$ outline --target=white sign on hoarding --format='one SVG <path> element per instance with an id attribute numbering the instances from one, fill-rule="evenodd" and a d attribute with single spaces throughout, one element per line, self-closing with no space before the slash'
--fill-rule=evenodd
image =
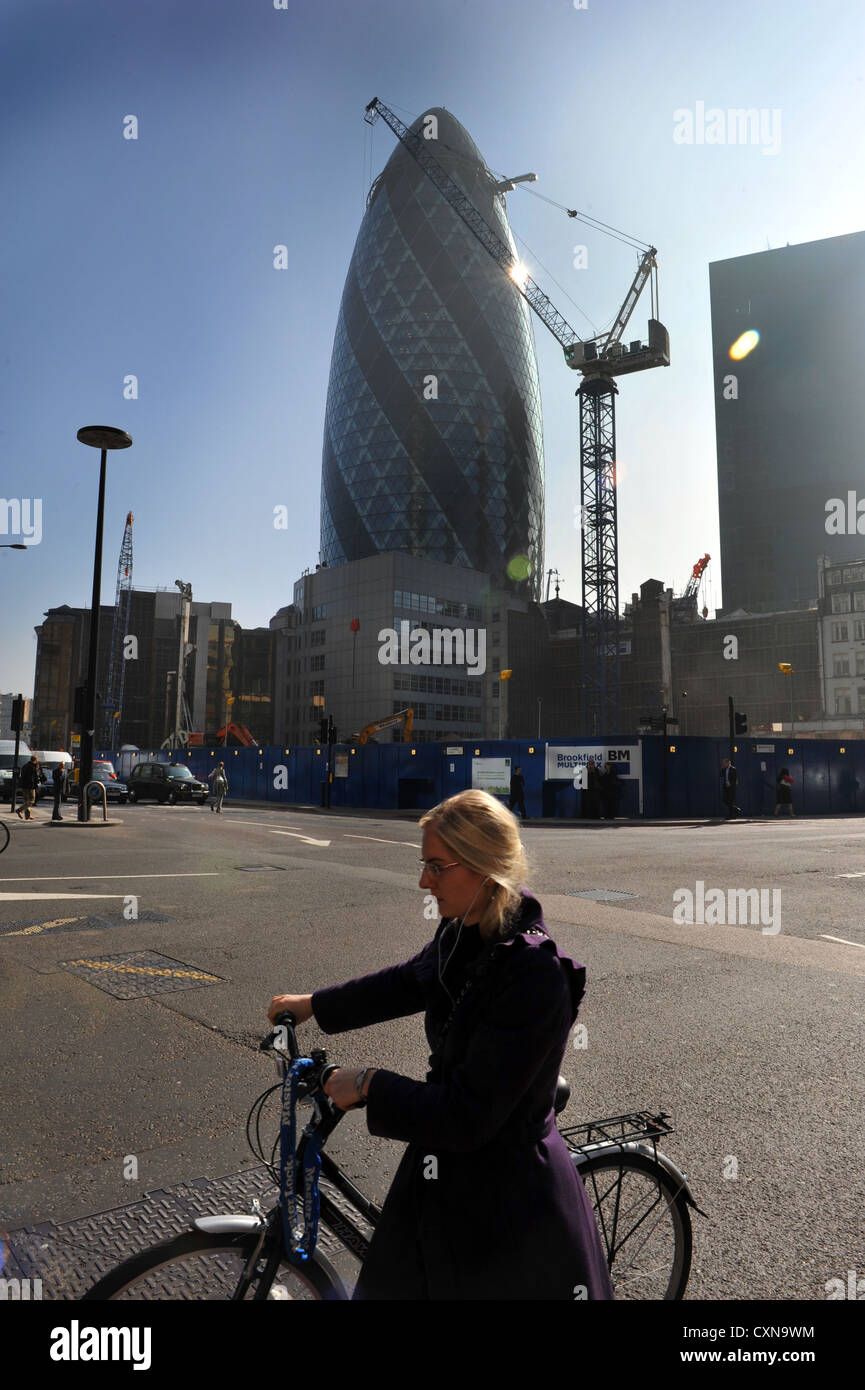
<path id="1" fill-rule="evenodd" d="M 602 772 L 604 763 L 609 762 L 621 780 L 635 780 L 638 785 L 638 807 L 641 815 L 643 806 L 641 745 L 612 744 L 608 745 L 546 745 L 546 780 L 569 780 L 577 790 L 585 789 L 586 768 L 589 760 L 593 759 L 598 772 Z"/>
<path id="2" fill-rule="evenodd" d="M 349 774 L 349 753 L 335 753 L 334 777 L 339 778 L 347 778 Z"/>
<path id="3" fill-rule="evenodd" d="M 472 758 L 472 788 L 486 791 L 493 795 L 510 795 L 511 758 Z"/>
<path id="4" fill-rule="evenodd" d="M 445 750 L 447 756 L 460 755 L 463 753 L 463 748 L 456 746 L 447 746 Z"/>

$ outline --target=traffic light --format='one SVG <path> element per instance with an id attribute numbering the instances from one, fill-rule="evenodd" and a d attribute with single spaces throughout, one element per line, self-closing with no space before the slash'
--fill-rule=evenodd
<path id="1" fill-rule="evenodd" d="M 747 717 L 744 713 L 736 712 L 734 717 L 735 731 L 735 735 L 745 735 L 748 731 L 748 724 Z"/>
<path id="2" fill-rule="evenodd" d="M 327 740 L 330 745 L 337 743 L 337 730 L 332 715 L 328 717 Z"/>
<path id="3" fill-rule="evenodd" d="M 319 743 L 324 746 L 328 740 L 328 719 L 324 717 L 320 718 Z"/>
<path id="4" fill-rule="evenodd" d="M 20 695 L 13 699 L 12 706 L 10 726 L 12 732 L 20 733 L 23 729 L 24 725 L 24 698 Z"/>

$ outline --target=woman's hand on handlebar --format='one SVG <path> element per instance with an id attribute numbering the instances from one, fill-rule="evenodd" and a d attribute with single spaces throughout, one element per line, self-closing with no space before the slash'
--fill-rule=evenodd
<path id="1" fill-rule="evenodd" d="M 268 1016 L 271 1024 L 275 1024 L 277 1016 L 282 1012 L 289 1011 L 294 1014 L 298 1024 L 308 1021 L 313 1015 L 311 994 L 281 994 L 273 998 L 268 1011 Z"/>

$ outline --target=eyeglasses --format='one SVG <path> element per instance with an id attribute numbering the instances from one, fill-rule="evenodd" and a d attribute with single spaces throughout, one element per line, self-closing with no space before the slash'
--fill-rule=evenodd
<path id="1" fill-rule="evenodd" d="M 422 876 L 424 872 L 436 879 L 446 870 L 450 868 L 459 866 L 458 861 L 454 861 L 452 864 L 441 865 L 421 859 L 418 861 L 422 868 Z"/>

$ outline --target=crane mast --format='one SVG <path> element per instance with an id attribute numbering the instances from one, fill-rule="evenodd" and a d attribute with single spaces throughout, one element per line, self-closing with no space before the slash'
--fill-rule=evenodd
<path id="1" fill-rule="evenodd" d="M 640 264 L 609 332 L 587 341 L 582 339 L 531 277 L 520 267 L 511 250 L 437 160 L 430 147 L 434 142 L 419 137 L 377 98 L 367 105 L 364 118 L 371 126 L 380 115 L 449 204 L 500 267 L 563 348 L 566 364 L 584 377 L 576 393 L 580 402 L 580 438 L 583 629 L 583 711 L 590 734 L 618 733 L 620 696 L 620 668 L 615 416 L 616 376 L 669 364 L 669 335 L 657 318 L 649 318 L 649 344 L 633 341 L 626 347 L 620 340 L 644 287 L 651 281 L 653 314 L 657 300 L 657 250 L 650 246 L 642 255 Z M 514 180 L 498 182 L 491 178 L 491 193 L 502 197 Z"/>

